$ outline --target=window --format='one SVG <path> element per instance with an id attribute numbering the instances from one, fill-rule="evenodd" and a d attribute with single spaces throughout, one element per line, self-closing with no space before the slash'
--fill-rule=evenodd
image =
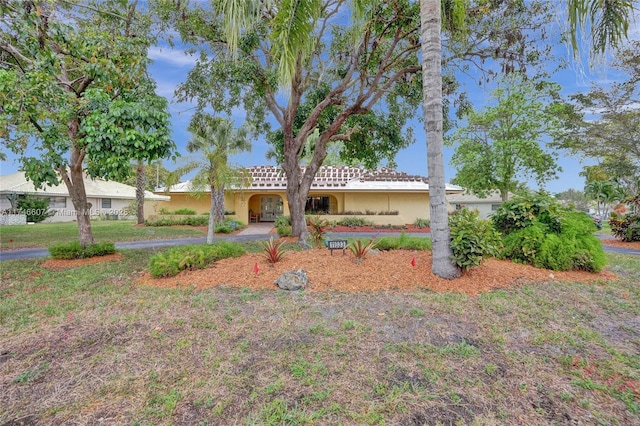
<path id="1" fill-rule="evenodd" d="M 66 208 L 67 206 L 66 200 L 67 201 L 66 197 L 49 197 L 49 207 L 52 208 Z"/>
<path id="2" fill-rule="evenodd" d="M 492 211 L 496 211 L 500 208 L 501 204 L 492 204 L 491 207 Z"/>
<path id="3" fill-rule="evenodd" d="M 305 213 L 312 213 L 310 214 L 319 213 L 330 213 L 330 196 L 314 196 L 312 197 L 308 197 L 305 208 Z"/>
<path id="4" fill-rule="evenodd" d="M 112 207 L 111 200 L 110 198 L 103 198 L 101 201 L 101 208 L 104 209 L 109 209 Z"/>

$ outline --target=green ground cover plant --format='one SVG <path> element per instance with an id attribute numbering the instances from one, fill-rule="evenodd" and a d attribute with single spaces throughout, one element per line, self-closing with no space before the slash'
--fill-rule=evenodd
<path id="1" fill-rule="evenodd" d="M 62 223 L 41 223 L 30 225 L 3 226 L 0 233 L 0 246 L 3 250 L 32 247 L 38 247 L 47 248 L 52 242 L 61 243 L 68 243 L 78 240 L 78 230 L 76 222 L 66 222 Z M 147 240 L 192 237 L 204 237 L 204 232 L 197 229 L 162 227 L 146 227 L 138 226 L 132 221 L 91 221 L 95 242 L 116 241 L 126 241 Z"/>
<path id="2" fill-rule="evenodd" d="M 149 269 L 152 276 L 157 278 L 175 276 L 181 271 L 189 269 L 201 269 L 206 267 L 218 260 L 230 257 L 238 257 L 247 252 L 241 245 L 225 241 L 219 241 L 213 244 L 189 245 L 175 247 L 169 250 L 156 254 L 149 259 Z"/>
<path id="3" fill-rule="evenodd" d="M 102 256 L 115 253 L 116 251 L 115 244 L 111 242 L 105 242 L 92 244 L 84 247 L 77 241 L 66 243 L 59 244 L 49 247 L 49 252 L 52 258 L 57 259 L 77 259 L 88 258 L 96 256 Z"/>
<path id="4" fill-rule="evenodd" d="M 0 383 L 0 425 L 20 419 L 35 424 L 89 423 L 132 424 L 326 424 L 365 425 L 402 424 L 525 424 L 548 425 L 586 422 L 594 424 L 626 425 L 640 422 L 637 389 L 640 378 L 637 321 L 640 305 L 640 266 L 637 257 L 608 254 L 608 267 L 619 275 L 620 280 L 586 285 L 572 282 L 528 283 L 475 296 L 427 291 L 370 293 L 294 293 L 220 287 L 200 292 L 188 286 L 172 290 L 140 285 L 136 281 L 158 250 L 124 250 L 122 260 L 59 271 L 44 268 L 44 259 L 3 262 L 0 290 Z"/>

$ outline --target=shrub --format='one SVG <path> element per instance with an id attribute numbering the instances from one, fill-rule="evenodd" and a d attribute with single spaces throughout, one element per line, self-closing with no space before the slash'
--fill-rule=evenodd
<path id="1" fill-rule="evenodd" d="M 349 216 L 344 218 L 343 218 L 336 223 L 339 225 L 352 227 L 367 226 L 373 226 L 374 224 L 373 222 L 367 219 L 357 217 Z"/>
<path id="2" fill-rule="evenodd" d="M 640 214 L 628 214 L 624 216 L 621 216 L 614 212 L 611 215 L 609 222 L 612 234 L 617 238 L 623 241 L 629 242 L 636 241 L 640 241 Z"/>
<path id="3" fill-rule="evenodd" d="M 58 244 L 51 247 L 48 250 L 52 258 L 57 259 L 75 259 L 88 258 L 96 256 L 101 256 L 115 253 L 116 251 L 114 243 L 110 242 L 96 243 L 84 247 L 77 241 L 69 243 Z"/>
<path id="4" fill-rule="evenodd" d="M 584 213 L 563 207 L 556 201 L 544 194 L 535 194 L 523 197 L 518 197 L 507 203 L 504 209 L 499 209 L 498 213 L 491 220 L 508 234 L 504 238 L 504 248 L 500 256 L 516 261 L 555 270 L 576 270 L 599 271 L 604 267 L 606 260 L 601 244 L 593 234 L 595 227 L 592 219 Z"/>
<path id="5" fill-rule="evenodd" d="M 366 256 L 370 251 L 372 249 L 376 247 L 376 243 L 374 239 L 370 239 L 366 244 L 361 240 L 355 240 L 350 243 L 348 247 L 354 255 L 357 263 L 360 263 Z"/>
<path id="6" fill-rule="evenodd" d="M 292 236 L 292 227 L 289 225 L 281 225 L 276 227 L 277 232 L 280 237 L 287 237 Z"/>
<path id="7" fill-rule="evenodd" d="M 171 214 L 178 215 L 196 215 L 197 213 L 195 210 L 187 208 L 181 208 L 176 210 Z"/>
<path id="8" fill-rule="evenodd" d="M 291 223 L 290 216 L 281 216 L 277 218 L 276 218 L 274 222 L 274 226 L 277 228 L 281 226 L 291 226 Z"/>
<path id="9" fill-rule="evenodd" d="M 159 219 L 155 221 L 145 221 L 145 225 L 150 227 L 167 226 L 181 225 L 194 226 L 208 226 L 208 215 L 206 216 L 191 216 L 183 217 L 178 219 L 174 218 L 165 218 Z"/>
<path id="10" fill-rule="evenodd" d="M 395 210 L 390 210 L 392 211 L 381 211 L 377 214 L 382 215 L 399 215 L 399 211 Z"/>
<path id="11" fill-rule="evenodd" d="M 414 221 L 413 226 L 418 228 L 420 229 L 424 229 L 430 227 L 430 221 L 431 220 L 427 219 L 418 218 Z"/>
<path id="12" fill-rule="evenodd" d="M 52 216 L 55 215 L 55 211 L 49 210 L 49 199 L 27 195 L 23 198 L 22 198 L 17 201 L 17 207 L 20 213 L 25 214 L 27 222 L 39 223 Z"/>
<path id="13" fill-rule="evenodd" d="M 451 245 L 454 263 L 461 268 L 466 270 L 479 265 L 484 258 L 498 256 L 502 247 L 501 235 L 493 228 L 491 222 L 480 219 L 476 210 L 462 209 L 454 213 L 449 216 L 449 223 L 451 231 Z"/>
<path id="14" fill-rule="evenodd" d="M 152 277 L 168 277 L 177 275 L 180 271 L 188 269 L 201 269 L 218 260 L 231 257 L 239 257 L 246 253 L 244 248 L 237 244 L 224 241 L 220 241 L 210 245 L 187 245 L 173 248 L 164 252 L 151 256 L 149 266 Z"/>
<path id="15" fill-rule="evenodd" d="M 278 262 L 284 258 L 286 254 L 286 250 L 282 246 L 285 241 L 274 241 L 272 237 L 267 241 L 262 242 L 262 246 L 264 251 L 264 256 L 268 263 L 274 264 Z"/>
<path id="16" fill-rule="evenodd" d="M 329 225 L 329 221 L 318 216 L 312 216 L 307 218 L 307 224 L 311 237 L 316 245 L 319 245 L 322 241 L 327 228 Z"/>
<path id="17" fill-rule="evenodd" d="M 535 260 L 546 234 L 544 224 L 536 223 L 526 228 L 515 231 L 504 237 L 503 242 L 503 249 L 499 257 L 506 258 L 519 263 L 534 264 Z"/>
<path id="18" fill-rule="evenodd" d="M 216 225 L 214 229 L 214 233 L 222 233 L 227 234 L 232 232 L 245 226 L 241 221 L 229 219 L 225 219 Z"/>

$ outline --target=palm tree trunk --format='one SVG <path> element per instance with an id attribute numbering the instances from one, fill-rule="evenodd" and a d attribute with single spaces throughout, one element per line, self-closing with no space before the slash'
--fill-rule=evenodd
<path id="1" fill-rule="evenodd" d="M 216 188 L 213 192 L 214 202 L 212 206 L 214 210 L 214 225 L 218 225 L 224 221 L 224 215 L 225 211 L 224 204 L 224 195 L 225 191 L 224 187 Z"/>
<path id="2" fill-rule="evenodd" d="M 439 277 L 450 279 L 460 276 L 460 270 L 452 261 L 452 250 L 450 244 L 450 232 L 446 200 L 443 153 L 443 121 L 441 59 L 441 0 L 420 0 L 420 7 L 422 39 L 421 43 L 423 78 L 423 109 L 427 142 L 428 170 L 430 201 L 430 213 L 433 257 L 432 272 Z"/>
<path id="3" fill-rule="evenodd" d="M 216 197 L 216 193 L 215 188 L 211 185 L 210 207 L 208 224 L 207 235 L 207 244 L 213 244 L 214 240 L 215 219 Z"/>

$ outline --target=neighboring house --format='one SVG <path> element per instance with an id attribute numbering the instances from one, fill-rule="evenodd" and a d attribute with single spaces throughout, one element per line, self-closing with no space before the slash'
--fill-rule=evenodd
<path id="1" fill-rule="evenodd" d="M 48 198 L 50 202 L 49 208 L 57 213 L 45 222 L 66 222 L 75 221 L 76 213 L 67 189 L 64 183 L 54 186 L 47 186 L 43 189 L 34 189 L 33 182 L 27 180 L 23 172 L 19 172 L 10 175 L 0 176 L 0 212 L 12 208 L 8 196 L 16 195 L 23 197 L 28 194 L 39 197 Z M 91 211 L 92 218 L 106 218 L 111 219 L 124 218 L 132 215 L 135 216 L 135 211 L 131 212 L 129 208 L 136 198 L 136 188 L 121 183 L 99 179 L 91 179 L 85 175 L 85 186 L 88 202 L 92 204 Z M 145 191 L 145 211 L 146 215 L 156 212 L 155 203 L 169 201 L 170 197 Z"/>
<path id="2" fill-rule="evenodd" d="M 338 166 L 322 166 L 316 176 L 309 193 L 306 210 L 307 214 L 323 214 L 328 220 L 338 220 L 345 216 L 354 216 L 363 217 L 377 224 L 402 225 L 412 223 L 418 218 L 426 219 L 430 218 L 428 180 L 424 177 L 411 175 L 385 168 L 371 171 L 356 167 Z M 248 169 L 251 179 L 245 188 L 228 188 L 225 194 L 225 211 L 234 212 L 236 218 L 245 223 L 250 223 L 250 213 L 258 221 L 274 221 L 277 217 L 290 214 L 286 196 L 286 179 L 283 169 L 273 166 L 255 166 Z M 207 187 L 199 197 L 194 197 L 190 180 L 170 187 L 166 192 L 161 190 L 156 193 L 171 195 L 171 202 L 162 206 L 170 210 L 187 207 L 202 213 L 209 211 L 210 199 Z M 447 193 L 459 193 L 464 189 L 447 184 Z"/>
<path id="3" fill-rule="evenodd" d="M 466 192 L 451 195 L 447 197 L 449 204 L 456 210 L 467 208 L 473 210 L 477 210 L 481 219 L 486 219 L 501 206 L 503 202 L 500 195 L 499 191 L 493 191 L 485 197 L 481 198 L 476 195 Z M 510 200 L 513 196 L 510 192 L 509 196 Z"/>

